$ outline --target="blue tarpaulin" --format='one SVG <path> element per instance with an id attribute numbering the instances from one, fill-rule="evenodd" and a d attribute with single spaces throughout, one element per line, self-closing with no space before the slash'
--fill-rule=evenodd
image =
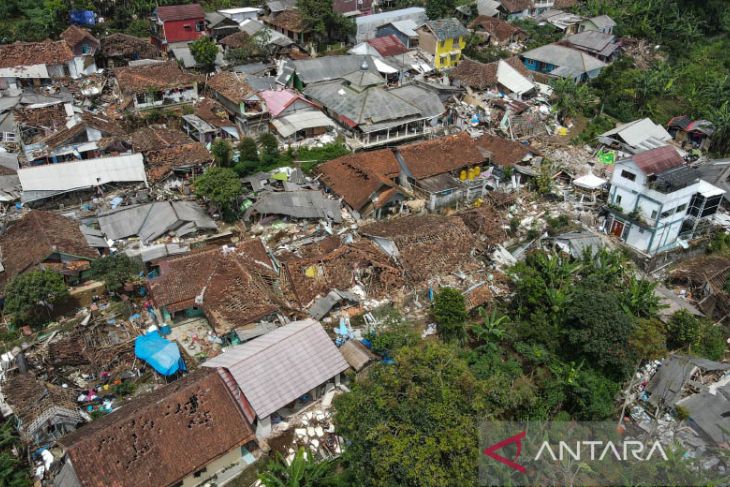
<path id="1" fill-rule="evenodd" d="M 69 14 L 70 21 L 74 24 L 86 26 L 94 26 L 96 23 L 96 15 L 93 11 L 87 10 L 72 10 Z"/>
<path id="2" fill-rule="evenodd" d="M 179 350 L 176 344 L 165 339 L 156 331 L 144 335 L 138 336 L 135 340 L 135 355 L 149 364 L 158 372 L 166 377 L 174 374 L 179 371 L 185 371 L 186 367 Z"/>

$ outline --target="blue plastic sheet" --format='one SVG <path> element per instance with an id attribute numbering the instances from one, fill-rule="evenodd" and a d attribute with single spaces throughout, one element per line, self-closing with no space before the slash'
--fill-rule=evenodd
<path id="1" fill-rule="evenodd" d="M 69 14 L 69 18 L 71 23 L 79 25 L 88 26 L 94 26 L 96 23 L 96 15 L 93 11 L 87 10 L 72 10 Z"/>
<path id="2" fill-rule="evenodd" d="M 146 362 L 151 366 L 159 373 L 165 376 L 169 376 L 181 371 L 185 371 L 186 367 L 179 350 L 176 344 L 165 339 L 157 332 L 154 332 L 139 336 L 135 340 L 135 355 Z"/>

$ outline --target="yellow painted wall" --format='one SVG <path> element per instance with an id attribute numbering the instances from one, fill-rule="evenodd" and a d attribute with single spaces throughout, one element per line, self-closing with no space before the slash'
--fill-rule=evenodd
<path id="1" fill-rule="evenodd" d="M 462 53 L 461 52 L 465 47 L 465 40 L 462 36 L 457 39 L 447 39 L 444 41 L 439 41 L 436 46 L 436 51 L 434 57 L 434 66 L 437 70 L 446 69 L 453 67 L 460 62 Z M 454 61 L 451 58 L 451 51 L 457 51 Z M 442 59 L 442 55 L 446 55 L 446 57 Z"/>

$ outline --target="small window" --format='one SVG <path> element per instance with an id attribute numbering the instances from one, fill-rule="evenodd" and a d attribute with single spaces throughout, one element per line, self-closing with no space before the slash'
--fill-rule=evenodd
<path id="1" fill-rule="evenodd" d="M 205 467 L 197 471 L 193 474 L 193 477 L 198 478 L 202 476 L 207 470 L 207 468 Z"/>
<path id="2" fill-rule="evenodd" d="M 187 24 L 183 26 L 185 31 L 192 31 L 192 26 L 188 24 Z"/>
<path id="3" fill-rule="evenodd" d="M 91 48 L 89 45 L 85 44 L 84 43 L 81 47 L 81 50 L 82 54 L 89 54 L 91 50 Z"/>
<path id="4" fill-rule="evenodd" d="M 656 219 L 658 213 L 657 210 L 653 210 L 651 213 L 651 219 Z"/>
<path id="5" fill-rule="evenodd" d="M 661 213 L 661 218 L 665 218 L 668 217 L 674 213 L 674 210 L 672 209 L 670 210 L 668 210 Z"/>
<path id="6" fill-rule="evenodd" d="M 625 170 L 622 170 L 621 175 L 624 178 L 631 181 L 635 181 L 636 177 L 637 176 L 633 173 Z"/>
<path id="7" fill-rule="evenodd" d="M 616 204 L 620 204 L 622 200 L 622 196 L 620 195 L 616 195 L 615 198 L 615 202 Z"/>
<path id="8" fill-rule="evenodd" d="M 205 24 L 203 21 L 199 21 L 196 25 L 196 31 L 199 32 L 203 32 L 205 29 Z"/>
<path id="9" fill-rule="evenodd" d="M 687 204 L 684 204 L 680 205 L 676 208 L 675 213 L 680 213 L 685 211 L 687 207 Z"/>

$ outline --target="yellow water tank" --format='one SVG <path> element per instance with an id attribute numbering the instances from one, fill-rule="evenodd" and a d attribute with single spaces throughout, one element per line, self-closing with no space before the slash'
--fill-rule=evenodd
<path id="1" fill-rule="evenodd" d="M 460 173 L 459 177 L 460 181 L 465 181 L 467 178 L 467 174 L 466 170 L 462 170 Z"/>

